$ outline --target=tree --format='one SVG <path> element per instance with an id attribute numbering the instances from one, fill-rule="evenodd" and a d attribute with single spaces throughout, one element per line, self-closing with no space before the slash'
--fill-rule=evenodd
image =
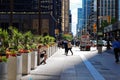
<path id="1" fill-rule="evenodd" d="M 110 24 L 106 21 L 108 20 L 103 20 L 101 23 L 101 27 L 102 29 Z"/>
<path id="2" fill-rule="evenodd" d="M 68 40 L 72 40 L 73 38 L 73 36 L 69 34 L 64 34 L 63 33 L 62 38 Z"/>
<path id="3" fill-rule="evenodd" d="M 111 24 L 113 24 L 118 21 L 114 18 L 111 19 Z"/>

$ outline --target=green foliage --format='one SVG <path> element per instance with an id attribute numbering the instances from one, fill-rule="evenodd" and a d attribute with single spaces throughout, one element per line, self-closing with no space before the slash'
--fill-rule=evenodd
<path id="1" fill-rule="evenodd" d="M 0 28 L 0 40 L 2 43 L 2 45 L 0 45 L 0 53 L 5 53 L 5 52 L 7 48 L 11 49 L 12 53 L 14 53 L 18 51 L 20 49 L 36 49 L 38 43 L 41 43 L 45 45 L 47 44 L 54 43 L 55 39 L 54 37 L 48 35 L 43 37 L 44 36 L 38 35 L 40 36 L 36 36 L 31 33 L 31 31 L 28 31 L 24 33 L 21 33 L 17 28 L 10 26 L 9 29 L 9 33 L 11 34 L 8 34 L 7 30 L 2 30 L 4 29 Z"/>
<path id="2" fill-rule="evenodd" d="M 103 28 L 109 25 L 110 24 L 106 21 L 108 20 L 103 20 L 101 23 L 101 27 Z"/>
<path id="3" fill-rule="evenodd" d="M 25 48 L 24 45 L 20 44 L 18 45 L 18 49 L 24 49 Z"/>
<path id="4" fill-rule="evenodd" d="M 9 47 L 9 36 L 7 30 L 2 30 L 0 27 L 0 39 L 1 43 L 0 52 L 1 53 L 5 54 L 5 50 Z"/>
<path id="5" fill-rule="evenodd" d="M 22 33 L 18 31 L 19 30 L 11 26 L 9 28 L 10 32 L 11 30 L 11 35 L 9 36 L 11 36 L 9 40 L 10 40 L 9 43 L 10 43 L 10 47 L 16 50 L 18 50 L 18 46 L 21 39 L 22 41 Z"/>
<path id="6" fill-rule="evenodd" d="M 117 21 L 114 17 L 112 18 L 111 19 L 111 23 L 108 23 L 107 20 L 103 20 L 101 23 L 102 30 L 105 26 L 106 27 L 111 24 L 113 24 Z"/>
<path id="7" fill-rule="evenodd" d="M 48 35 L 44 37 L 43 45 L 44 44 L 48 44 L 52 42 L 52 44 L 55 40 L 55 38 L 51 36 Z"/>
<path id="8" fill-rule="evenodd" d="M 29 49 L 30 47 L 29 48 L 30 44 L 32 44 L 31 41 L 32 43 L 33 33 L 32 35 L 31 31 L 29 31 L 23 34 L 23 44 L 25 47 L 25 49 Z"/>
<path id="9" fill-rule="evenodd" d="M 35 36 L 35 42 L 38 43 L 42 43 L 44 39 L 43 40 L 43 36 L 39 35 L 41 36 Z"/>
<path id="10" fill-rule="evenodd" d="M 31 45 L 31 49 L 37 49 L 37 44 L 34 43 Z"/>
<path id="11" fill-rule="evenodd" d="M 62 37 L 63 39 L 68 40 L 72 40 L 73 38 L 73 36 L 69 34 L 63 34 Z"/>
<path id="12" fill-rule="evenodd" d="M 114 24 L 117 20 L 114 18 L 111 19 L 111 24 Z"/>
<path id="13" fill-rule="evenodd" d="M 2 56 L 2 60 L 3 62 L 7 62 L 7 57 L 6 56 Z"/>

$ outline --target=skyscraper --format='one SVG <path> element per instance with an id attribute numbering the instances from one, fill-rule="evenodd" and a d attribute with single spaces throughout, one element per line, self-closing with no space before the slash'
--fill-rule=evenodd
<path id="1" fill-rule="evenodd" d="M 91 0 L 82 0 L 83 4 L 82 6 L 83 10 L 83 20 L 84 28 L 86 28 L 87 29 L 89 18 L 91 11 Z"/>
<path id="2" fill-rule="evenodd" d="M 76 32 L 77 30 L 77 35 L 80 36 L 82 32 L 83 20 L 83 9 L 82 8 L 78 8 L 78 12 L 77 16 L 78 14 L 77 23 L 77 27 L 76 30 L 77 28 Z"/>
<path id="3" fill-rule="evenodd" d="M 62 0 L 62 30 L 64 33 L 68 33 L 69 31 L 69 0 Z"/>
<path id="4" fill-rule="evenodd" d="M 119 19 L 118 14 L 119 16 L 118 11 L 119 13 L 118 8 L 119 7 L 118 4 L 119 3 L 118 0 L 97 0 L 98 2 L 98 16 L 97 14 L 98 22 L 98 31 L 101 27 L 102 28 L 104 29 L 104 33 L 107 35 L 107 39 L 108 37 L 111 38 L 118 36 L 119 33 L 120 35 L 120 32 L 118 28 L 117 20 Z M 108 26 L 109 25 L 104 26 L 106 25 L 100 25 L 104 22 L 107 21 L 108 24 L 112 24 Z"/>

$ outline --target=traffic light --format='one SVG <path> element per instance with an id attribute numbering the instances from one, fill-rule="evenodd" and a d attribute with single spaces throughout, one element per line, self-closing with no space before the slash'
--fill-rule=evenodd
<path id="1" fill-rule="evenodd" d="M 96 32 L 97 31 L 97 27 L 95 22 L 93 25 L 93 32 Z"/>
<path id="2" fill-rule="evenodd" d="M 59 29 L 55 29 L 55 34 L 59 35 L 57 34 L 59 34 Z"/>

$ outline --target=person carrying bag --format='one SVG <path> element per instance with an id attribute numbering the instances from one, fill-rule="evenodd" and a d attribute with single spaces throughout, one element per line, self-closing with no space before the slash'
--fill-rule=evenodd
<path id="1" fill-rule="evenodd" d="M 73 54 L 72 48 L 73 44 L 72 46 L 71 41 L 68 41 L 68 50 L 69 52 L 69 49 L 73 56 Z"/>

